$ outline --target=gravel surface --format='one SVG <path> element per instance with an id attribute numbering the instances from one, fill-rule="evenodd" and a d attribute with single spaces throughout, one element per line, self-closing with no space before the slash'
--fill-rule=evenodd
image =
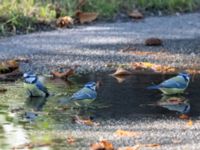
<path id="1" fill-rule="evenodd" d="M 80 71 L 90 71 L 109 70 L 108 64 L 121 64 L 139 61 L 148 61 L 163 64 L 168 64 L 180 67 L 184 65 L 190 67 L 193 65 L 200 65 L 199 55 L 200 57 L 200 21 L 199 23 L 200 13 L 192 13 L 194 14 L 189 14 L 177 16 L 157 17 L 150 17 L 140 21 L 134 22 L 99 23 L 95 24 L 75 27 L 72 29 L 59 29 L 55 31 L 43 32 L 36 33 L 25 35 L 19 35 L 2 39 L 0 41 L 0 59 L 7 59 L 22 56 L 31 58 L 32 63 L 28 65 L 23 65 L 23 70 L 37 70 L 37 72 L 48 72 L 50 68 L 58 66 L 66 66 L 81 65 Z M 125 48 L 129 45 L 140 51 L 151 51 L 155 52 L 162 51 L 157 54 L 145 55 L 131 54 L 122 52 L 119 50 Z M 155 37 L 163 39 L 163 45 L 155 47 L 148 47 L 144 45 L 144 40 L 150 37 Z"/>
<path id="2" fill-rule="evenodd" d="M 39 73 L 47 73 L 50 69 L 65 65 L 67 66 L 80 65 L 80 71 L 103 71 L 111 69 L 107 64 L 121 64 L 140 61 L 148 61 L 163 64 L 168 64 L 179 67 L 185 66 L 190 67 L 200 64 L 200 20 L 200 13 L 194 13 L 178 16 L 156 17 L 152 17 L 136 22 L 101 23 L 75 27 L 72 29 L 61 29 L 54 31 L 36 33 L 25 35 L 18 35 L 0 40 L 0 60 L 21 57 L 27 57 L 31 59 L 31 63 L 22 65 L 23 71 L 31 70 L 35 70 Z M 128 146 L 132 146 L 138 143 L 149 144 L 161 144 L 160 150 L 200 150 L 200 125 L 199 118 L 195 118 L 193 126 L 187 126 L 187 121 L 171 118 L 160 117 L 160 118 L 144 116 L 140 118 L 132 115 L 132 119 L 126 119 L 99 121 L 103 126 L 97 127 L 85 127 L 73 126 L 70 134 L 82 137 L 86 139 L 90 139 L 92 143 L 100 139 L 107 139 L 114 143 L 114 147 Z M 112 135 L 117 129 L 121 129 L 135 131 L 140 131 L 143 135 L 133 138 L 120 138 Z M 156 47 L 148 47 L 144 45 L 144 40 L 150 37 L 155 37 L 163 39 L 163 45 Z M 157 52 L 161 51 L 160 53 L 143 55 L 126 53 L 119 50 L 125 48 L 129 45 L 135 48 L 139 51 L 146 52 Z M 84 140 L 81 149 L 87 149 Z M 141 148 L 144 149 L 153 149 L 151 148 Z"/>

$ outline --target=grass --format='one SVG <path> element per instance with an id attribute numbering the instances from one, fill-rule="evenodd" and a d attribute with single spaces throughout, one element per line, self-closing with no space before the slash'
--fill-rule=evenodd
<path id="1" fill-rule="evenodd" d="M 74 16 L 77 9 L 78 3 L 79 0 L 0 0 L 0 34 L 6 35 L 7 34 L 14 34 L 21 31 L 25 32 L 29 32 L 37 30 L 38 24 L 43 23 L 49 25 L 49 23 L 55 20 L 58 15 L 58 9 L 62 17 L 66 15 L 70 16 Z M 100 19 L 109 19 L 113 17 L 117 13 L 120 11 L 130 11 L 135 8 L 139 9 L 144 12 L 155 12 L 162 11 L 166 13 L 183 12 L 190 12 L 200 8 L 200 0 L 125 0 L 127 1 L 121 0 L 86 0 L 86 3 L 80 8 L 84 11 L 92 11 L 100 13 Z"/>

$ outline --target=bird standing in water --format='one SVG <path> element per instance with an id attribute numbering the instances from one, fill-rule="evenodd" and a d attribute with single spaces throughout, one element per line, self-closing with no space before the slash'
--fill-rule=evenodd
<path id="1" fill-rule="evenodd" d="M 67 103 L 72 102 L 79 106 L 86 105 L 90 104 L 92 102 L 96 99 L 97 95 L 96 88 L 96 83 L 94 82 L 87 82 L 89 83 L 85 84 L 83 88 L 73 94 L 70 98 L 66 99 L 63 99 L 59 102 L 63 103 Z"/>
<path id="2" fill-rule="evenodd" d="M 178 94 L 184 93 L 185 90 L 188 86 L 190 79 L 189 75 L 186 73 L 179 73 L 178 75 L 167 80 L 157 85 L 151 86 L 146 88 L 149 89 L 158 89 L 163 92 L 163 93 L 167 95 Z"/>
<path id="3" fill-rule="evenodd" d="M 26 89 L 29 97 L 48 97 L 49 95 L 49 93 L 47 89 L 42 82 L 42 81 L 39 80 L 37 75 L 34 74 L 30 72 L 26 73 L 23 74 L 24 80 L 24 86 Z"/>

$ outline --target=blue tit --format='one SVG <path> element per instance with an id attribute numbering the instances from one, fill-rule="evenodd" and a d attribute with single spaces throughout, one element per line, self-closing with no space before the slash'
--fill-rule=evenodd
<path id="1" fill-rule="evenodd" d="M 183 97 L 173 97 L 165 96 L 160 100 L 161 101 L 156 104 L 159 106 L 165 108 L 171 111 L 175 111 L 179 112 L 183 114 L 185 114 L 189 113 L 191 108 L 189 102 L 188 104 L 188 100 Z"/>
<path id="2" fill-rule="evenodd" d="M 179 73 L 178 75 L 167 80 L 163 82 L 158 85 L 151 86 L 146 89 L 158 89 L 163 92 L 163 93 L 167 95 L 178 94 L 184 93 L 185 90 L 188 86 L 190 79 L 189 75 L 186 73 Z"/>
<path id="3" fill-rule="evenodd" d="M 48 97 L 49 95 L 49 93 L 47 89 L 43 84 L 38 78 L 37 75 L 34 74 L 30 72 L 26 73 L 25 72 L 23 76 L 24 78 L 24 86 L 26 89 L 29 97 Z"/>
<path id="4" fill-rule="evenodd" d="M 66 100 L 67 99 L 63 99 L 59 102 L 63 103 L 67 103 L 72 102 L 77 105 L 79 106 L 88 105 L 95 100 L 97 96 L 96 87 L 96 83 L 94 82 L 87 82 L 89 83 L 85 84 L 83 88 L 73 94 L 70 98 Z"/>

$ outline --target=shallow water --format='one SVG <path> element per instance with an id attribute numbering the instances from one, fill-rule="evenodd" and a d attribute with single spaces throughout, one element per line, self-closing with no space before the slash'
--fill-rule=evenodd
<path id="1" fill-rule="evenodd" d="M 117 79 L 107 74 L 99 74 L 90 74 L 82 76 L 78 76 L 70 79 L 70 81 L 66 81 L 59 79 L 43 78 L 52 96 L 46 99 L 44 98 L 26 98 L 26 96 L 22 81 L 18 81 L 10 83 L 1 83 L 2 86 L 8 89 L 8 91 L 4 93 L 0 93 L 0 149 L 10 149 L 16 146 L 30 142 L 39 143 L 55 143 L 49 147 L 48 145 L 39 149 L 59 149 L 64 146 L 65 148 L 72 149 L 76 149 L 74 144 L 73 146 L 70 145 L 66 146 L 66 134 L 61 134 L 69 130 L 69 133 L 78 132 L 74 125 L 72 118 L 76 115 L 84 117 L 90 117 L 95 120 L 126 119 L 134 120 L 134 118 L 140 119 L 144 116 L 149 117 L 175 117 L 181 114 L 187 114 L 192 117 L 198 117 L 200 114 L 199 106 L 200 107 L 199 95 L 200 77 L 197 76 L 192 79 L 189 86 L 184 95 L 167 97 L 162 95 L 159 91 L 150 91 L 145 88 L 153 83 L 158 83 L 170 77 L 171 76 L 157 75 L 134 75 L 123 78 Z M 59 99 L 67 97 L 82 87 L 87 81 L 100 81 L 101 85 L 98 90 L 98 95 L 96 100 L 87 108 L 71 109 L 72 105 L 64 106 L 58 103 Z"/>

